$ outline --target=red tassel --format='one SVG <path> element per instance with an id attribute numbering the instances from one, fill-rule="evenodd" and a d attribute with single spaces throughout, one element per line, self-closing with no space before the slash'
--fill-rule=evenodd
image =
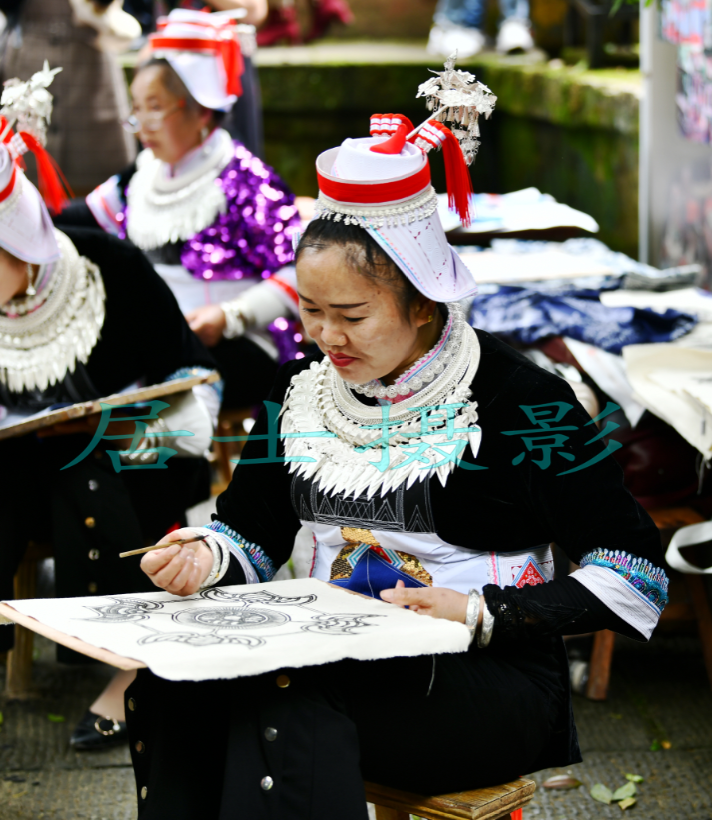
<path id="1" fill-rule="evenodd" d="M 46 204 L 51 213 L 58 214 L 67 203 L 69 198 L 74 195 L 67 181 L 56 162 L 30 133 L 23 131 L 19 133 L 30 151 L 34 154 L 37 165 L 39 189 Z"/>
<path id="2" fill-rule="evenodd" d="M 512 814 L 511 815 L 511 820 L 523 820 L 523 811 L 521 807 L 510 813 Z"/>
<path id="3" fill-rule="evenodd" d="M 471 223 L 470 200 L 473 190 L 469 169 L 465 162 L 458 140 L 447 127 L 442 126 L 441 130 L 445 138 L 442 144 L 443 157 L 445 166 L 448 197 L 448 206 L 456 210 L 464 227 L 469 227 Z"/>

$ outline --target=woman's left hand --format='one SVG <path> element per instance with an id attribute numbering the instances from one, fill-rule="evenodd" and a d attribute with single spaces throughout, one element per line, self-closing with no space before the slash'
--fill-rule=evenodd
<path id="1" fill-rule="evenodd" d="M 191 311 L 186 315 L 186 319 L 190 328 L 200 339 L 207 347 L 213 347 L 218 344 L 226 327 L 226 320 L 225 315 L 221 307 L 215 304 L 211 304 L 202 306 Z"/>
<path id="2" fill-rule="evenodd" d="M 468 595 L 450 589 L 426 587 L 414 588 L 406 588 L 404 582 L 398 581 L 394 589 L 383 590 L 380 595 L 384 601 L 403 607 L 407 607 L 411 610 L 423 615 L 450 620 L 465 624 Z"/>

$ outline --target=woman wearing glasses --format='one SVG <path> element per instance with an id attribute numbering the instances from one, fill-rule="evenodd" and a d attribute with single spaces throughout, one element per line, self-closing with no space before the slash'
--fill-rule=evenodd
<path id="1" fill-rule="evenodd" d="M 234 26 L 220 15 L 184 10 L 172 11 L 150 40 L 151 57 L 138 68 L 132 84 L 133 112 L 124 126 L 138 136 L 144 147 L 133 166 L 103 183 L 87 197 L 83 217 L 120 237 L 126 237 L 143 250 L 176 297 L 193 330 L 213 350 L 226 384 L 225 402 L 228 406 L 257 404 L 266 396 L 280 358 L 292 358 L 296 352 L 295 332 L 283 318 L 297 312 L 291 236 L 300 223 L 293 195 L 277 174 L 221 128 L 220 123 L 240 95 L 241 54 Z M 76 203 L 61 221 L 77 220 Z"/>

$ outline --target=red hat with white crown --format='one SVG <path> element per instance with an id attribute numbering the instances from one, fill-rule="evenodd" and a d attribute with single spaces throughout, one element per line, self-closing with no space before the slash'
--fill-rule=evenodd
<path id="1" fill-rule="evenodd" d="M 435 112 L 415 129 L 407 117 L 399 114 L 376 114 L 371 117 L 371 137 L 345 140 L 341 146 L 322 153 L 317 160 L 319 191 L 315 218 L 327 218 L 359 225 L 368 231 L 421 293 L 439 302 L 452 302 L 474 294 L 477 288 L 472 274 L 448 243 L 437 213 L 437 197 L 431 182 L 428 153 L 433 148 L 442 149 L 445 163 L 449 204 L 457 210 L 463 223 L 469 225 L 472 188 L 468 167 L 474 159 L 479 145 L 478 117 L 482 114 L 489 118 L 497 98 L 470 73 L 454 69 L 454 55 L 445 62 L 445 69 L 420 86 L 417 97 L 426 97 L 428 108 Z"/>
<path id="2" fill-rule="evenodd" d="M 38 264 L 50 262 L 58 258 L 60 254 L 51 220 L 45 202 L 54 213 L 59 212 L 67 200 L 62 182 L 66 183 L 56 163 L 44 149 L 46 138 L 46 126 L 51 117 L 52 97 L 47 88 L 61 68 L 50 69 L 46 60 L 43 69 L 35 73 L 26 83 L 16 79 L 7 80 L 0 101 L 0 216 L 0 246 L 23 261 Z M 23 155 L 29 151 L 35 155 L 41 194 L 25 176 Z"/>
<path id="3" fill-rule="evenodd" d="M 196 101 L 206 108 L 213 110 L 228 111 L 242 93 L 241 78 L 244 68 L 237 25 L 233 16 L 185 9 L 175 9 L 166 17 L 158 18 L 157 33 L 150 35 L 149 42 L 153 56 L 166 59 Z"/>

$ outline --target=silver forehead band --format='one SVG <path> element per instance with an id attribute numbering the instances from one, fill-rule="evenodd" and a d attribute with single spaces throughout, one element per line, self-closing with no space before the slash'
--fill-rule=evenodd
<path id="1" fill-rule="evenodd" d="M 337 222 L 342 221 L 346 224 L 362 224 L 366 221 L 375 227 L 394 226 L 401 224 L 408 224 L 428 218 L 437 210 L 437 198 L 435 190 L 431 185 L 421 193 L 412 198 L 396 203 L 389 203 L 381 206 L 375 205 L 361 206 L 341 203 L 326 196 L 320 191 L 315 206 L 315 216 L 322 219 L 332 219 Z"/>

